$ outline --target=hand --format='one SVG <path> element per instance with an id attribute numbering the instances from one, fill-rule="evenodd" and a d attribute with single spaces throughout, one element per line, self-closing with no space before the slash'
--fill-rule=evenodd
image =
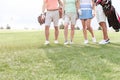
<path id="1" fill-rule="evenodd" d="M 43 14 L 41 15 L 42 19 L 45 19 L 45 15 Z"/>
<path id="2" fill-rule="evenodd" d="M 45 13 L 43 11 L 41 14 L 42 19 L 46 18 L 45 17 Z"/>
<path id="3" fill-rule="evenodd" d="M 79 8 L 78 11 L 79 15 L 82 15 L 82 12 Z"/>
<path id="4" fill-rule="evenodd" d="M 43 15 L 44 15 L 45 12 L 40 13 Z"/>
<path id="5" fill-rule="evenodd" d="M 92 15 L 95 16 L 95 12 L 96 11 L 92 10 Z"/>

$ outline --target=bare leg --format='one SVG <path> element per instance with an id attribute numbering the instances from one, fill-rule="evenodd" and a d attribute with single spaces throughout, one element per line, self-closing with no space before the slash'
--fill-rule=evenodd
<path id="1" fill-rule="evenodd" d="M 103 38 L 104 40 L 108 40 L 109 38 L 108 39 L 107 27 L 105 22 L 100 22 L 99 24 L 102 28 L 103 34 Z"/>
<path id="2" fill-rule="evenodd" d="M 92 37 L 94 38 L 94 35 L 93 30 L 91 26 L 91 19 L 87 19 L 87 21 L 86 22 L 88 31 L 90 32 Z"/>
<path id="3" fill-rule="evenodd" d="M 74 25 L 71 25 L 71 39 L 70 37 L 72 43 L 74 36 Z"/>
<path id="4" fill-rule="evenodd" d="M 68 24 L 65 24 L 64 29 L 64 36 L 66 42 L 68 39 Z"/>
<path id="5" fill-rule="evenodd" d="M 55 28 L 55 40 L 58 40 L 59 31 L 57 26 L 53 27 Z"/>
<path id="6" fill-rule="evenodd" d="M 85 20 L 81 20 L 83 28 L 83 31 L 84 39 L 87 40 L 87 27 L 85 23 Z"/>
<path id="7" fill-rule="evenodd" d="M 49 26 L 45 26 L 45 33 L 46 41 L 49 41 Z"/>

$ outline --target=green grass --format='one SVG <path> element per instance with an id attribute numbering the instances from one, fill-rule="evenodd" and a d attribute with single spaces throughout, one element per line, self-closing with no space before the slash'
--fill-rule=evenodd
<path id="1" fill-rule="evenodd" d="M 63 45 L 64 39 L 63 32 L 62 30 L 60 31 L 59 40 L 60 43 L 57 45 L 53 43 L 54 41 L 54 31 L 50 30 L 50 45 L 47 46 L 43 44 L 45 39 L 43 31 L 0 31 L 0 80 L 119 80 L 120 78 L 120 32 L 116 33 L 117 32 L 109 32 L 109 36 L 111 41 L 111 43 L 106 45 L 99 45 L 98 43 L 94 44 L 92 43 L 90 34 L 88 34 L 89 36 L 89 42 L 91 42 L 87 45 L 83 45 L 83 35 L 81 29 L 80 31 L 76 30 L 74 40 L 74 44 L 72 45 Z M 102 39 L 102 35 L 101 31 L 95 31 L 95 35 L 97 39 L 97 43 L 98 42 Z"/>

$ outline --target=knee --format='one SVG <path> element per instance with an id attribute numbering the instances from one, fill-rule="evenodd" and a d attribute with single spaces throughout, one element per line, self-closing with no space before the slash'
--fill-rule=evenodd
<path id="1" fill-rule="evenodd" d="M 47 32 L 49 30 L 49 26 L 46 26 L 45 29 Z"/>
<path id="2" fill-rule="evenodd" d="M 83 30 L 87 30 L 87 27 L 83 27 Z"/>
<path id="3" fill-rule="evenodd" d="M 65 25 L 64 28 L 65 30 L 68 29 L 68 25 Z"/>
<path id="4" fill-rule="evenodd" d="M 74 30 L 74 26 L 73 27 L 72 25 L 71 30 Z"/>
<path id="5" fill-rule="evenodd" d="M 55 31 L 58 31 L 58 27 L 55 27 Z"/>
<path id="6" fill-rule="evenodd" d="M 88 28 L 87 26 L 87 30 L 90 30 L 91 29 L 90 25 Z"/>

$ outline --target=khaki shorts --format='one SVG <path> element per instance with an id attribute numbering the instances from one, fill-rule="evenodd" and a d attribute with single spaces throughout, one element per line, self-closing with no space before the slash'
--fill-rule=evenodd
<path id="1" fill-rule="evenodd" d="M 101 5 L 97 5 L 96 8 L 96 16 L 98 23 L 102 22 L 106 22 L 106 17 L 104 13 Z"/>
<path id="2" fill-rule="evenodd" d="M 65 13 L 64 20 L 64 22 L 65 24 L 69 24 L 70 21 L 72 25 L 75 25 L 76 24 L 76 20 L 77 16 L 75 13 Z"/>
<path id="3" fill-rule="evenodd" d="M 53 22 L 54 26 L 58 26 L 59 18 L 59 11 L 57 10 L 53 11 L 48 11 L 46 12 L 45 25 L 50 26 L 51 22 Z"/>

